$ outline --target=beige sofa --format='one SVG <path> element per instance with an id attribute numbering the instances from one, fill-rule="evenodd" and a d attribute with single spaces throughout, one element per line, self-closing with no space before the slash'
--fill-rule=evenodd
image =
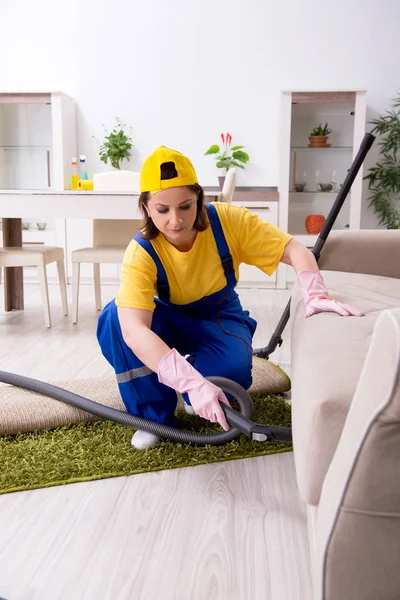
<path id="1" fill-rule="evenodd" d="M 400 598 L 400 401 L 399 372 L 400 332 L 400 231 L 332 232 L 321 254 L 320 267 L 332 297 L 356 306 L 366 313 L 362 318 L 345 318 L 326 313 L 305 319 L 304 306 L 298 287 L 294 287 L 291 305 L 292 327 L 292 401 L 294 453 L 299 490 L 308 510 L 315 600 L 372 599 L 388 600 Z"/>

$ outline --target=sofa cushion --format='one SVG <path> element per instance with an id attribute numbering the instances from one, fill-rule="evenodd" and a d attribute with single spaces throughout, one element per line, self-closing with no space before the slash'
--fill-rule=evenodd
<path id="1" fill-rule="evenodd" d="M 378 317 L 384 309 L 400 307 L 400 280 L 387 277 L 351 273 L 322 271 L 323 276 L 331 297 L 348 303 L 366 312 L 364 317 L 344 317 L 331 313 L 321 313 L 306 319 L 304 305 L 299 289 L 294 286 L 291 304 L 292 328 L 291 368 L 292 388 L 293 436 L 299 492 L 307 504 L 318 505 L 323 482 L 337 445 L 361 371 L 371 338 L 373 328 Z"/>

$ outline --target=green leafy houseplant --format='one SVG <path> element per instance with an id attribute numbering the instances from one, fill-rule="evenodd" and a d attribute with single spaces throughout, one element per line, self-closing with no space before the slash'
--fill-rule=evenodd
<path id="1" fill-rule="evenodd" d="M 222 148 L 216 144 L 211 146 L 205 153 L 205 155 L 215 155 L 216 163 L 217 168 L 225 169 L 226 173 L 231 167 L 237 167 L 244 169 L 246 164 L 249 160 L 249 155 L 241 149 L 245 147 L 241 145 L 231 146 L 232 136 L 228 133 L 224 134 L 221 134 Z"/>
<path id="2" fill-rule="evenodd" d="M 101 161 L 107 164 L 108 160 L 115 169 L 120 169 L 120 162 L 125 159 L 129 160 L 130 156 L 130 151 L 133 146 L 132 139 L 125 133 L 124 128 L 126 125 L 121 123 L 120 119 L 116 117 L 116 123 L 113 129 L 109 134 L 104 137 L 104 140 L 100 148 L 99 154 Z M 107 131 L 103 124 L 104 129 L 107 134 Z"/>
<path id="3" fill-rule="evenodd" d="M 383 224 L 388 229 L 400 229 L 400 208 L 394 205 L 399 205 L 400 195 L 400 97 L 393 99 L 393 106 L 385 115 L 371 121 L 374 126 L 371 133 L 377 133 L 382 137 L 380 154 L 382 158 L 373 168 L 368 168 L 368 174 L 364 177 L 368 182 L 368 187 L 371 192 L 369 207 L 373 207 L 375 212 L 380 218 L 379 224 Z"/>
<path id="4" fill-rule="evenodd" d="M 310 136 L 328 136 L 331 132 L 332 130 L 328 128 L 328 123 L 326 123 L 323 127 L 321 123 L 316 127 L 314 128 L 310 134 Z"/>

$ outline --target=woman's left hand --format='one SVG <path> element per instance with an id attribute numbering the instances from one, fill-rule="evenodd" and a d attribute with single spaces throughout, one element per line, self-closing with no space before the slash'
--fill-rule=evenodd
<path id="1" fill-rule="evenodd" d="M 306 318 L 321 312 L 332 312 L 344 316 L 355 316 L 357 317 L 364 316 L 364 313 L 359 310 L 348 305 L 329 298 L 328 291 L 324 283 L 321 273 L 318 271 L 301 271 L 297 273 L 299 286 L 303 296 L 306 307 Z"/>
<path id="2" fill-rule="evenodd" d="M 315 314 L 322 312 L 332 312 L 338 314 L 342 316 L 353 316 L 360 317 L 366 315 L 363 312 L 347 304 L 339 302 L 333 299 L 325 298 L 327 299 L 316 298 L 312 298 L 306 305 L 306 317 L 309 317 Z"/>

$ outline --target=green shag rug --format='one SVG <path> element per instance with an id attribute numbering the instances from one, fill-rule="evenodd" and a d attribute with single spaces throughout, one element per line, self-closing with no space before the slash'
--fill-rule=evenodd
<path id="1" fill-rule="evenodd" d="M 139 473 L 225 461 L 291 451 L 293 446 L 288 443 L 269 443 L 253 442 L 243 435 L 226 445 L 201 447 L 162 440 L 156 447 L 143 451 L 132 448 L 130 441 L 134 430 L 109 421 L 98 421 L 93 423 L 84 423 L 47 430 L 0 437 L 0 494 L 112 477 L 125 476 Z M 291 427 L 291 409 L 283 397 L 278 395 L 270 395 L 265 397 L 253 397 L 255 413 L 252 421 L 279 426 Z M 210 424 L 205 427 L 205 420 L 179 412 L 177 416 L 179 428 L 200 432 L 220 431 L 219 426 Z"/>

